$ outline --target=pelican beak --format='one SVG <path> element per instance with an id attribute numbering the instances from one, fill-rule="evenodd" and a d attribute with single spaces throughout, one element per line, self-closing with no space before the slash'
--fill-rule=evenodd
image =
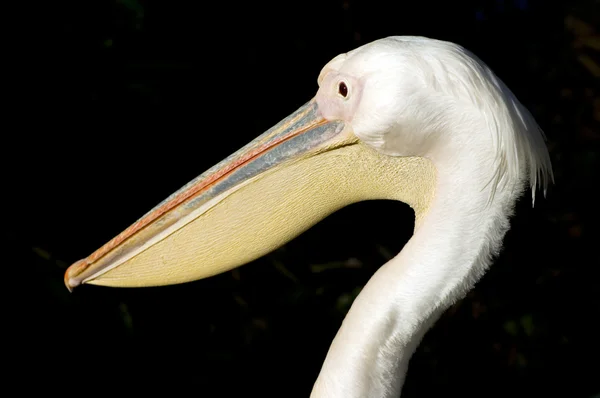
<path id="1" fill-rule="evenodd" d="M 65 275 L 65 284 L 70 290 L 83 283 L 113 286 L 154 286 L 192 281 L 220 273 L 244 264 L 273 250 L 310 226 L 311 220 L 292 222 L 306 217 L 304 205 L 299 202 L 311 190 L 307 175 L 315 174 L 313 157 L 358 143 L 356 137 L 339 121 L 327 121 L 321 116 L 315 99 L 311 101 L 245 146 L 180 189 L 90 256 L 71 265 Z"/>
<path id="2" fill-rule="evenodd" d="M 201 279 L 233 269 L 273 251 L 338 209 L 355 202 L 372 199 L 395 199 L 409 204 L 415 211 L 418 225 L 433 196 L 435 170 L 431 162 L 423 158 L 385 156 L 359 141 L 348 124 L 338 120 L 326 120 L 319 110 L 318 102 L 313 99 L 263 134 L 177 191 L 117 236 L 86 258 L 76 262 L 66 271 L 64 281 L 69 290 L 83 283 L 120 287 L 134 287 L 168 285 Z"/>

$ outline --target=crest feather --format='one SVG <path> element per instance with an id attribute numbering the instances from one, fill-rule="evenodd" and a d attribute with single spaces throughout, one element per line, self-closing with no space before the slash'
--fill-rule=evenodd
<path id="1" fill-rule="evenodd" d="M 455 95 L 459 92 L 467 96 L 472 104 L 477 107 L 482 114 L 493 137 L 493 141 L 496 148 L 496 169 L 493 179 L 492 197 L 497 189 L 509 181 L 513 181 L 525 175 L 532 191 L 532 200 L 534 205 L 536 190 L 541 187 L 545 196 L 549 183 L 554 181 L 550 158 L 545 141 L 545 135 L 529 111 L 521 104 L 513 93 L 494 73 L 488 66 L 475 55 L 457 44 L 423 37 L 403 37 L 394 39 L 422 45 L 427 59 L 430 67 L 443 70 L 434 70 L 437 76 L 444 74 L 449 78 L 445 85 L 439 85 L 444 91 L 449 90 Z M 435 60 L 429 59 L 435 56 Z"/>

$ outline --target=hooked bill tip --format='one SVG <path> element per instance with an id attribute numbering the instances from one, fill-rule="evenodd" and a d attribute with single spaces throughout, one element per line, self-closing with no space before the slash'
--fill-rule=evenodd
<path id="1" fill-rule="evenodd" d="M 73 278 L 69 278 L 65 273 L 64 281 L 66 288 L 70 291 L 68 292 L 72 292 L 73 290 L 78 284 Z"/>
<path id="2" fill-rule="evenodd" d="M 74 288 L 80 285 L 81 281 L 77 276 L 88 267 L 87 260 L 83 259 L 74 263 L 69 267 L 65 273 L 64 277 L 64 281 L 65 285 L 70 292 L 72 292 Z"/>

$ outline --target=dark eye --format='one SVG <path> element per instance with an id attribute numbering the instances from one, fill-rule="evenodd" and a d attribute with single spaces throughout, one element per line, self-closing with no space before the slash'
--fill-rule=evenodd
<path id="1" fill-rule="evenodd" d="M 338 88 L 338 92 L 342 97 L 346 98 L 348 94 L 348 90 L 347 86 L 344 82 L 340 82 Z"/>

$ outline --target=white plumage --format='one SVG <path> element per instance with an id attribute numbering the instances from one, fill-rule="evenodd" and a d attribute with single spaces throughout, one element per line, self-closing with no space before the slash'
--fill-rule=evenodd
<path id="1" fill-rule="evenodd" d="M 393 156 L 416 156 L 429 158 L 438 172 L 435 196 L 429 210 L 400 254 L 382 267 L 367 284 L 355 301 L 333 343 L 313 391 L 313 397 L 399 397 L 409 359 L 425 332 L 446 308 L 466 293 L 483 274 L 499 250 L 517 199 L 529 181 L 534 201 L 538 184 L 545 190 L 553 173 L 542 133 L 532 116 L 486 65 L 462 47 L 451 43 L 419 37 L 391 37 L 371 43 L 335 58 L 322 69 L 317 101 L 326 118 L 340 118 L 350 124 L 358 137 L 381 152 Z M 342 100 L 337 92 L 340 81 L 348 86 L 348 95 Z"/>

